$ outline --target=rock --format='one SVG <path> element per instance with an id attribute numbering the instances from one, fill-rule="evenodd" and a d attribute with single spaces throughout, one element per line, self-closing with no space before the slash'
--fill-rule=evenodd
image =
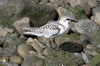
<path id="1" fill-rule="evenodd" d="M 0 60 L 0 66 L 19 66 L 17 64 L 8 62 L 1 62 Z"/>
<path id="2" fill-rule="evenodd" d="M 64 42 L 66 43 L 62 43 L 59 47 L 61 49 L 65 51 L 71 52 L 74 53 L 76 52 L 81 53 L 83 50 L 83 46 L 82 45 L 75 42 Z"/>
<path id="3" fill-rule="evenodd" d="M 55 5 L 53 6 L 60 7 L 69 8 L 70 7 L 67 1 L 68 0 L 57 0 L 53 1 L 55 0 L 51 0 L 49 1 Z"/>
<path id="4" fill-rule="evenodd" d="M 88 64 L 90 66 L 99 66 L 100 64 L 100 54 L 97 55 L 93 58 L 92 58 Z"/>
<path id="5" fill-rule="evenodd" d="M 39 3 L 41 1 L 39 0 L 29 0 L 33 3 Z"/>
<path id="6" fill-rule="evenodd" d="M 22 39 L 14 36 L 8 35 L 10 36 L 6 36 L 6 40 L 3 46 L 4 54 L 5 56 L 9 57 L 15 55 L 13 54 L 17 54 L 17 50 L 19 45 L 26 42 L 25 41 L 25 40 Z"/>
<path id="7" fill-rule="evenodd" d="M 0 6 L 5 4 L 10 0 L 0 0 Z"/>
<path id="8" fill-rule="evenodd" d="M 20 54 L 23 58 L 29 55 L 29 51 L 35 51 L 33 47 L 30 45 L 26 44 L 22 44 L 18 47 L 18 51 L 17 49 L 19 56 Z"/>
<path id="9" fill-rule="evenodd" d="M 63 66 L 61 65 L 66 66 L 77 66 L 83 63 L 83 62 L 81 57 L 75 57 L 75 55 L 66 51 L 67 52 L 60 50 L 49 49 L 51 48 L 47 49 L 47 55 L 45 59 L 46 66 L 47 65 L 51 66 L 58 65 Z M 74 59 L 74 60 L 73 61 L 73 59 Z M 70 60 L 70 61 L 69 62 L 69 60 Z"/>
<path id="10" fill-rule="evenodd" d="M 56 19 L 58 15 L 58 14 L 55 8 L 54 7 L 42 4 L 31 4 L 27 6 L 26 6 L 21 13 L 22 16 L 25 16 L 30 18 L 32 22 L 32 24 L 36 27 L 41 26 L 48 22 L 50 20 Z"/>
<path id="11" fill-rule="evenodd" d="M 4 5 L 0 6 L 0 15 L 1 13 L 0 18 L 1 16 L 0 20 L 0 24 L 1 24 L 8 27 L 13 27 L 13 23 L 16 21 L 17 21 L 23 17 L 27 17 L 31 18 L 32 23 L 33 21 L 34 26 L 40 26 L 46 23 L 50 20 L 57 18 L 58 14 L 55 8 L 47 5 L 39 4 L 35 4 L 27 0 L 8 0 Z"/>
<path id="12" fill-rule="evenodd" d="M 0 46 L 3 45 L 6 39 L 5 37 L 0 37 Z"/>
<path id="13" fill-rule="evenodd" d="M 22 58 L 19 56 L 13 56 L 10 58 L 10 62 L 18 64 L 21 64 L 22 62 Z"/>
<path id="14" fill-rule="evenodd" d="M 98 4 L 97 0 L 86 0 L 90 6 L 91 8 L 92 6 L 92 8 L 97 6 Z"/>
<path id="15" fill-rule="evenodd" d="M 57 51 L 53 49 L 47 49 L 47 54 L 46 58 L 42 59 L 37 57 L 33 55 L 28 56 L 24 58 L 24 60 L 21 66 L 49 66 L 47 65 L 52 66 L 56 66 L 54 65 L 59 66 L 57 65 L 63 66 L 61 65 L 65 66 L 67 65 L 68 66 L 77 66 L 81 64 L 82 62 L 83 64 L 82 58 L 80 57 L 76 57 L 71 53 L 62 51 L 62 50 Z M 73 59 L 74 59 L 74 60 L 73 61 Z M 70 60 L 70 61 L 69 62 L 69 60 Z"/>
<path id="16" fill-rule="evenodd" d="M 60 16 L 67 16 L 65 15 L 69 16 L 67 15 L 71 16 L 71 17 L 76 19 L 77 20 L 83 19 L 87 19 L 87 17 L 84 13 L 82 8 L 79 6 L 75 6 L 74 8 L 70 8 L 68 9 L 62 8 L 62 7 L 58 9 L 58 14 L 59 12 Z"/>
<path id="17" fill-rule="evenodd" d="M 31 45 L 37 52 L 39 54 L 41 54 L 43 51 L 44 47 L 42 47 L 43 45 L 36 39 L 29 38 L 27 41 L 27 44 Z"/>
<path id="18" fill-rule="evenodd" d="M 100 24 L 100 14 L 99 10 L 100 12 L 100 7 L 95 7 L 97 8 L 93 8 L 92 12 L 93 10 L 93 18 L 94 22 L 96 22 L 99 26 Z"/>
<path id="19" fill-rule="evenodd" d="M 78 5 L 83 6 L 85 6 L 85 3 L 90 4 L 87 6 L 90 6 L 92 8 L 96 6 L 97 5 L 97 1 L 95 0 L 83 0 L 85 1 L 79 0 L 68 0 L 68 1 L 72 7 L 74 7 Z"/>
<path id="20" fill-rule="evenodd" d="M 3 52 L 3 48 L 0 47 L 0 62 L 2 57 L 3 57 L 4 53 Z"/>
<path id="21" fill-rule="evenodd" d="M 41 0 L 40 4 L 47 4 L 49 1 L 50 0 Z"/>
<path id="22" fill-rule="evenodd" d="M 25 27 L 30 27 L 30 19 L 27 17 L 26 17 L 22 18 L 22 19 L 15 22 L 14 23 L 13 25 L 15 29 L 16 29 L 19 34 L 20 34 L 24 31 L 21 30 Z"/>
<path id="23" fill-rule="evenodd" d="M 97 1 L 95 0 L 68 0 L 68 1 L 72 7 L 74 7 L 78 5 L 82 7 L 87 15 L 89 15 L 91 12 L 91 8 L 96 7 L 97 3 Z"/>
<path id="24" fill-rule="evenodd" d="M 8 33 L 13 33 L 13 29 L 11 29 L 0 27 L 0 37 L 8 35 L 6 34 Z"/>
<path id="25" fill-rule="evenodd" d="M 81 55 L 82 53 L 82 57 L 85 63 L 87 64 L 90 60 L 91 58 L 89 54 L 82 52 Z"/>
<path id="26" fill-rule="evenodd" d="M 91 35 L 91 36 L 96 34 L 99 29 L 99 26 L 97 25 L 92 21 L 88 19 L 87 20 L 83 19 L 81 20 L 80 20 L 73 26 L 72 30 L 78 32 L 80 34 L 86 34 L 90 36 Z M 94 28 L 91 27 L 95 26 L 94 27 Z M 92 34 L 90 34 L 91 32 Z"/>
<path id="27" fill-rule="evenodd" d="M 22 64 L 20 65 L 23 66 L 44 66 L 45 64 L 44 65 L 44 60 L 33 55 L 28 55 L 30 56 L 25 57 Z"/>
<path id="28" fill-rule="evenodd" d="M 84 20 L 86 19 L 81 19 L 83 20 L 79 20 L 73 27 L 72 30 L 80 34 L 85 34 L 89 36 L 90 38 L 91 36 L 90 42 L 95 45 L 98 45 L 100 40 L 99 41 L 100 37 L 100 34 L 99 36 L 100 32 L 100 27 L 91 20 L 88 19 Z"/>
<path id="29" fill-rule="evenodd" d="M 84 48 L 84 52 L 92 56 L 93 57 L 97 55 L 98 54 L 95 50 L 94 48 L 88 49 L 89 48 Z"/>
<path id="30" fill-rule="evenodd" d="M 44 47 L 53 47 L 51 48 L 56 47 L 56 45 L 53 40 L 55 39 L 51 38 L 53 39 L 49 38 L 40 37 L 36 38 L 39 40 L 38 41 L 44 45 L 46 46 Z"/>
<path id="31" fill-rule="evenodd" d="M 12 27 L 13 21 L 15 21 L 19 19 L 20 18 L 21 18 L 20 14 L 24 7 L 25 7 L 25 3 L 28 3 L 22 0 L 4 0 L 2 1 L 0 0 L 2 4 L 1 3 L 0 10 L 0 15 L 1 13 L 0 18 L 1 16 L 0 20 L 0 24 L 1 24 L 8 27 Z"/>
<path id="32" fill-rule="evenodd" d="M 66 34 L 64 34 L 56 38 L 55 39 L 55 43 L 58 45 L 56 46 L 60 46 L 62 43 L 74 41 L 72 42 L 80 42 L 80 36 L 79 35 L 75 33 L 72 33 L 68 35 Z"/>

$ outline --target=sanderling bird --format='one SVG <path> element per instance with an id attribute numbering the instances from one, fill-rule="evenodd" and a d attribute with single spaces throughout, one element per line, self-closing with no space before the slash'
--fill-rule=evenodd
<path id="1" fill-rule="evenodd" d="M 29 27 L 23 28 L 23 34 L 26 35 L 33 35 L 42 37 L 51 38 L 55 37 L 64 33 L 69 27 L 69 23 L 71 22 L 75 22 L 77 21 L 73 20 L 73 18 L 66 16 L 62 16 L 59 21 L 53 21 L 49 22 L 46 24 L 40 27 Z"/>

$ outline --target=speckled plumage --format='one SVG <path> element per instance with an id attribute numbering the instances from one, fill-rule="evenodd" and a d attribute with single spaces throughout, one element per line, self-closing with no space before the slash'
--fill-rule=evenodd
<path id="1" fill-rule="evenodd" d="M 68 19 L 66 18 L 70 19 L 70 18 L 66 16 L 62 16 L 64 17 L 61 17 L 59 21 L 53 21 L 49 22 L 46 24 L 40 27 L 31 27 L 27 28 L 29 27 L 23 28 L 23 33 L 26 34 L 33 35 L 40 36 L 48 38 L 51 38 L 59 35 L 63 33 L 67 30 L 69 26 L 69 22 L 71 21 L 65 19 Z"/>

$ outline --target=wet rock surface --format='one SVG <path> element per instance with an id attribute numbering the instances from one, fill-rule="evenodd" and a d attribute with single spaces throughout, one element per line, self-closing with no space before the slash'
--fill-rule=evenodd
<path id="1" fill-rule="evenodd" d="M 100 1 L 98 0 L 0 0 L 0 66 L 99 66 L 100 64 L 99 56 L 100 56 L 100 13 L 99 15 L 100 7 Z M 50 38 L 40 37 L 32 35 L 23 35 L 23 28 L 28 27 L 38 27 L 43 25 L 51 21 L 56 21 L 63 16 L 69 16 L 79 22 L 74 23 L 70 23 L 70 28 L 63 34 L 59 36 L 54 38 Z"/>

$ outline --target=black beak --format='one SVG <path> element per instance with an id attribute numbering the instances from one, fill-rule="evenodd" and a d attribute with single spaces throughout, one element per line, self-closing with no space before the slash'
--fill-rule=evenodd
<path id="1" fill-rule="evenodd" d="M 73 22 L 77 22 L 79 21 L 73 20 L 70 21 Z"/>

